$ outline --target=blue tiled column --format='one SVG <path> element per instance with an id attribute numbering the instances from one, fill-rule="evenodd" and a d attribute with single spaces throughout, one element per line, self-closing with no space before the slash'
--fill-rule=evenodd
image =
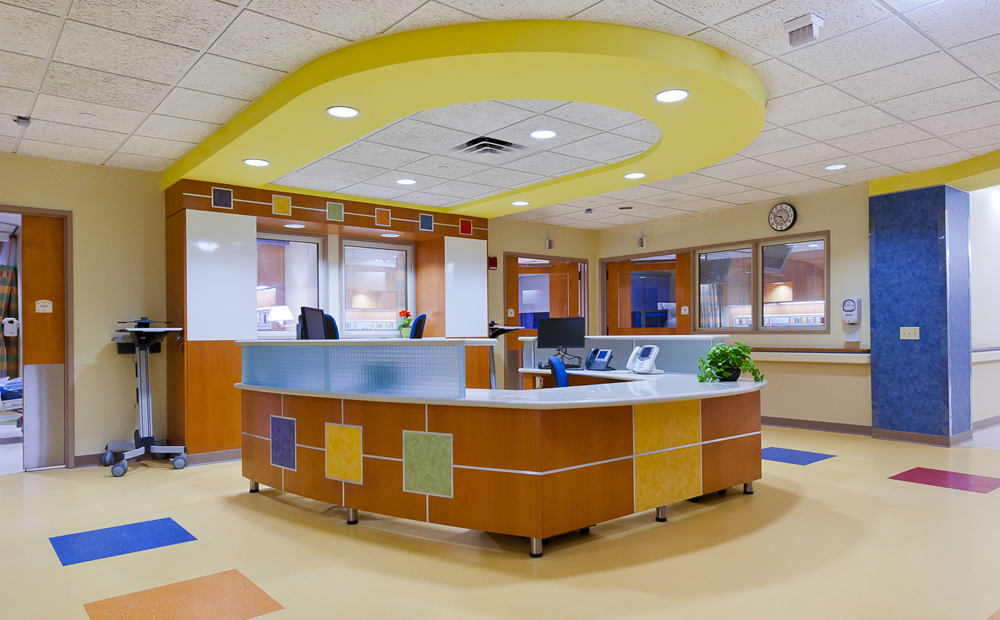
<path id="1" fill-rule="evenodd" d="M 870 260 L 873 436 L 907 439 L 950 445 L 967 438 L 971 430 L 971 378 L 969 194 L 945 185 L 871 197 L 869 208 L 869 242 Z M 919 326 L 920 340 L 900 340 L 900 327 Z"/>

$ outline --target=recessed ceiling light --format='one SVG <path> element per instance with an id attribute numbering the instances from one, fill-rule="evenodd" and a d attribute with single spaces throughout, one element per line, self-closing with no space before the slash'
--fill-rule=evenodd
<path id="1" fill-rule="evenodd" d="M 818 247 L 818 244 L 809 244 L 808 247 L 813 248 Z"/>
<path id="2" fill-rule="evenodd" d="M 673 89 L 669 90 L 666 90 L 659 93 L 655 96 L 655 99 L 660 102 L 669 103 L 677 102 L 685 99 L 689 96 L 689 92 L 681 89 Z"/>
<path id="3" fill-rule="evenodd" d="M 645 173 L 637 172 L 629 173 L 624 175 L 624 178 L 632 180 L 644 178 L 646 175 Z"/>
<path id="4" fill-rule="evenodd" d="M 511 204 L 514 206 L 528 206 L 530 203 L 526 201 L 513 201 Z"/>
<path id="5" fill-rule="evenodd" d="M 845 164 L 833 164 L 825 167 L 825 170 L 831 171 L 840 170 L 845 168 L 848 166 Z"/>
<path id="6" fill-rule="evenodd" d="M 382 233 L 381 236 L 387 238 L 395 238 L 400 236 L 399 234 L 395 233 Z"/>
<path id="7" fill-rule="evenodd" d="M 549 139 L 554 137 L 557 135 L 556 132 L 549 130 L 537 130 L 530 134 L 531 137 L 537 139 Z"/>
<path id="8" fill-rule="evenodd" d="M 396 180 L 396 183 L 402 185 L 411 185 L 416 184 L 416 180 L 403 178 L 405 179 L 400 179 Z"/>
<path id="9" fill-rule="evenodd" d="M 621 206 L 617 208 L 620 210 L 630 210 L 634 208 L 631 206 Z"/>
<path id="10" fill-rule="evenodd" d="M 349 118 L 357 116 L 360 112 L 358 110 L 350 107 L 342 106 L 335 106 L 327 109 L 327 113 L 332 116 L 339 118 Z"/>
<path id="11" fill-rule="evenodd" d="M 284 227 L 292 229 L 298 229 L 305 228 L 305 225 L 301 224 L 285 224 Z"/>
<path id="12" fill-rule="evenodd" d="M 245 159 L 244 162 L 247 165 L 255 167 L 265 167 L 270 165 L 270 161 L 259 159 Z"/>

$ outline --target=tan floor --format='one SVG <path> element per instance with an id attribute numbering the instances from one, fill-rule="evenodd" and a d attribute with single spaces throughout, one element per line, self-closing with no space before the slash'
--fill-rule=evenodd
<path id="1" fill-rule="evenodd" d="M 599 525 L 589 536 L 569 535 L 553 539 L 541 560 L 528 559 L 526 540 L 365 515 L 358 526 L 345 525 L 345 510 L 265 489 L 252 496 L 236 462 L 170 471 L 168 462 L 136 466 L 121 480 L 102 467 L 0 476 L 0 617 L 7 619 L 86 619 L 82 604 L 236 568 L 286 608 L 265 618 L 556 618 L 571 619 L 666 618 L 987 620 L 1000 606 L 1000 490 L 986 495 L 887 480 L 889 476 L 917 466 L 999 477 L 1000 451 L 965 447 L 946 449 L 845 435 L 766 427 L 763 445 L 834 453 L 838 457 L 804 467 L 767 461 L 753 497 L 731 490 L 728 496 L 670 505 L 668 524 L 656 524 L 651 512 Z M 48 537 L 169 516 L 195 535 L 199 541 L 64 567 L 57 560 Z"/>

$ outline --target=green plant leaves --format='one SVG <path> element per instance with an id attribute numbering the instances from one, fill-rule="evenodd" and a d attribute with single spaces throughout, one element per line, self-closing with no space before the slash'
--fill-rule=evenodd
<path id="1" fill-rule="evenodd" d="M 737 342 L 733 345 L 716 344 L 710 347 L 704 357 L 699 357 L 698 376 L 699 382 L 713 382 L 728 377 L 732 374 L 729 369 L 739 368 L 744 372 L 750 373 L 755 381 L 763 381 L 763 375 L 755 366 L 751 357 L 752 349 L 748 346 Z"/>

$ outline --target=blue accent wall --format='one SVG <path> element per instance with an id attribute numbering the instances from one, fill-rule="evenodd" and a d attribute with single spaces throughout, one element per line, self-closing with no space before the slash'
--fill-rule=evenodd
<path id="1" fill-rule="evenodd" d="M 944 186 L 870 197 L 869 218 L 873 428 L 951 437 L 971 429 L 971 356 L 969 254 L 969 194 Z M 899 340 L 899 328 L 906 326 L 920 327 L 920 340 Z"/>

